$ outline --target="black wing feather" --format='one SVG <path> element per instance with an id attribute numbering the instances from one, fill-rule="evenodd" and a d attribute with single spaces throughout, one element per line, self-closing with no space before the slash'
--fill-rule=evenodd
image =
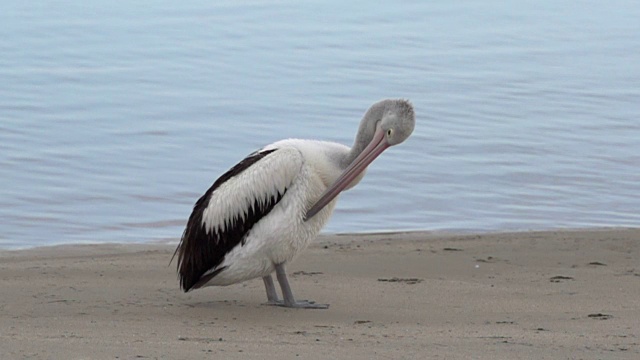
<path id="1" fill-rule="evenodd" d="M 225 182 L 244 171 L 257 162 L 277 150 L 271 149 L 251 154 L 218 178 L 202 197 L 197 201 L 190 216 L 180 242 L 173 256 L 178 255 L 178 272 L 182 289 L 186 292 L 194 288 L 199 288 L 220 272 L 223 268 L 217 270 L 207 276 L 203 277 L 206 272 L 219 266 L 224 261 L 225 255 L 238 245 L 244 245 L 246 236 L 254 225 L 263 217 L 270 212 L 273 208 L 283 197 L 286 190 L 281 194 L 277 194 L 263 203 L 256 201 L 253 207 L 249 207 L 247 216 L 239 218 L 222 232 L 215 230 L 208 233 L 202 220 L 205 211 L 215 190 Z"/>

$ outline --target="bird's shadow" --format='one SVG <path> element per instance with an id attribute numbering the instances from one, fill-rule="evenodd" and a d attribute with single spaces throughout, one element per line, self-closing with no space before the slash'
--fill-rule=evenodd
<path id="1" fill-rule="evenodd" d="M 205 308 L 209 309 L 222 308 L 231 306 L 236 307 L 246 307 L 251 305 L 242 301 L 236 300 L 213 300 L 209 301 L 185 302 L 181 305 L 192 308 Z"/>

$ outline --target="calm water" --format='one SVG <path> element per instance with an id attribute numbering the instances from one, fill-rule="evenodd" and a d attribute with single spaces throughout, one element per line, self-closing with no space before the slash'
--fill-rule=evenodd
<path id="1" fill-rule="evenodd" d="M 640 225 L 640 4 L 636 1 L 559 2 L 555 1 L 420 1 L 371 6 L 369 2 L 320 1 L 316 2 L 272 1 L 117 2 L 100 0 L 74 3 L 0 1 L 0 249 L 64 243 L 177 241 L 194 202 L 221 173 L 259 146 L 287 137 L 318 138 L 351 144 L 361 115 L 373 101 L 388 97 L 411 98 L 417 110 L 417 127 L 411 139 L 378 158 L 359 187 L 344 194 L 326 232 L 343 232 L 409 229 L 446 230 L 509 230 Z"/>

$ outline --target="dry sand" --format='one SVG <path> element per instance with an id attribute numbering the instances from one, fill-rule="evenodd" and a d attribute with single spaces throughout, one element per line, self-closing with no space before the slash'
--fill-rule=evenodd
<path id="1" fill-rule="evenodd" d="M 261 279 L 223 288 L 207 288 L 185 294 L 179 290 L 174 265 L 167 266 L 174 246 L 160 245 L 104 245 L 64 246 L 0 252 L 0 359 L 228 359 L 243 358 L 310 359 L 640 359 L 640 229 L 536 232 L 466 235 L 411 233 L 323 236 L 288 268 L 296 297 L 331 303 L 329 310 L 287 309 L 261 305 L 266 299 Z"/>

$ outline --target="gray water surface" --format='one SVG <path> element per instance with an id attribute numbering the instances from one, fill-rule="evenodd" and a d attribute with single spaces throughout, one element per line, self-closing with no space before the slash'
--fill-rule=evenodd
<path id="1" fill-rule="evenodd" d="M 415 105 L 418 121 L 412 138 L 377 159 L 360 185 L 343 195 L 326 232 L 353 232 L 407 229 L 485 231 L 640 225 L 640 4 L 636 1 L 582 2 L 534 1 L 443 1 L 387 3 L 328 1 L 314 2 L 272 1 L 118 2 L 100 0 L 79 3 L 0 2 L 0 239 L 0 249 L 65 243 L 177 241 L 195 201 L 222 172 L 262 145 L 287 137 L 323 139 L 351 144 L 362 114 L 375 100 L 391 97 L 409 98 Z"/>

